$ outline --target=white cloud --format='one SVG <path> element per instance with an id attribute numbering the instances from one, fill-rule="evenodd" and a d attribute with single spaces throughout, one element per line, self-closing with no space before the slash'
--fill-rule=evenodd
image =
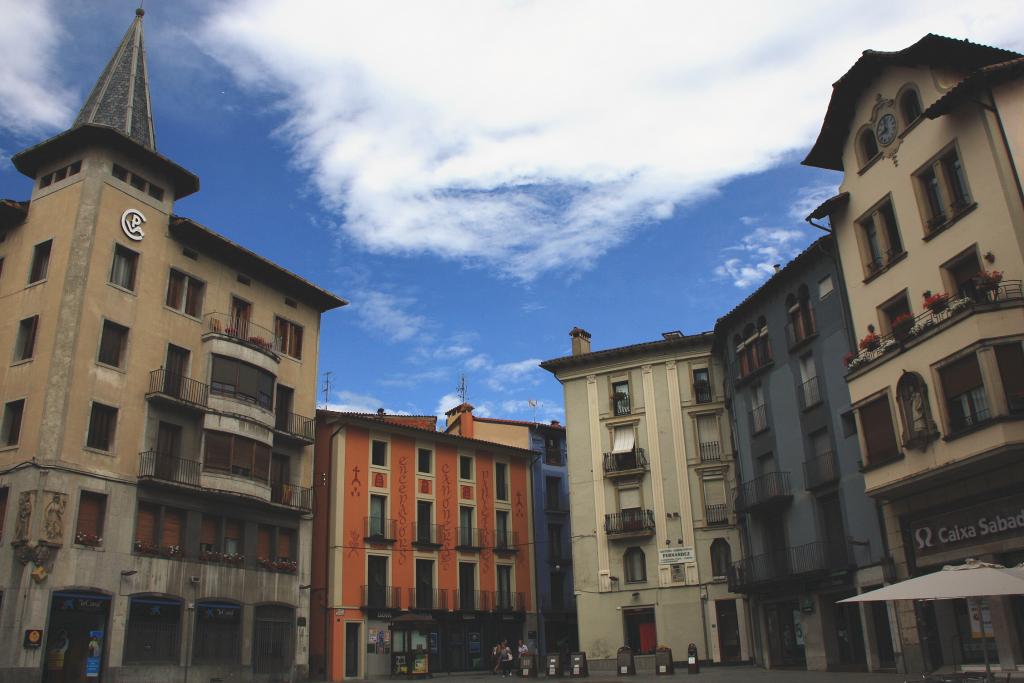
<path id="1" fill-rule="evenodd" d="M 527 382 L 535 385 L 544 376 L 539 366 L 541 359 L 534 358 L 494 365 L 489 368 L 490 373 L 485 381 L 493 390 L 498 391 L 504 390 L 509 385 L 517 385 Z"/>
<path id="2" fill-rule="evenodd" d="M 387 292 L 371 290 L 363 290 L 353 295 L 351 306 L 357 315 L 360 324 L 363 328 L 376 333 L 387 341 L 405 341 L 423 334 L 429 324 L 427 317 L 408 311 L 417 303 L 414 298 L 392 294 Z"/>
<path id="3" fill-rule="evenodd" d="M 335 402 L 327 403 L 327 409 L 342 412 L 376 413 L 379 408 L 384 408 L 386 413 L 398 415 L 408 415 L 408 411 L 385 407 L 383 402 L 370 395 L 356 393 L 349 391 L 339 391 L 334 393 Z"/>
<path id="4" fill-rule="evenodd" d="M 0 0 L 0 66 L 0 127 L 16 135 L 36 134 L 43 130 L 65 125 L 69 122 L 73 114 L 71 94 L 61 84 L 56 73 L 56 58 L 62 42 L 67 39 L 56 20 L 62 12 L 52 1 L 25 2 L 18 0 Z"/>
<path id="5" fill-rule="evenodd" d="M 797 190 L 797 196 L 789 210 L 789 216 L 795 220 L 804 221 L 807 216 L 816 208 L 827 199 L 835 195 L 839 189 L 833 184 L 817 184 L 819 185 L 806 186 Z"/>
<path id="6" fill-rule="evenodd" d="M 521 399 L 503 400 L 501 407 L 504 414 L 510 417 L 518 416 L 531 421 L 548 422 L 553 419 L 562 420 L 564 415 L 564 409 L 560 404 L 543 400 Z M 532 400 L 535 405 L 530 405 Z"/>
<path id="7" fill-rule="evenodd" d="M 750 4 L 739 10 L 727 3 L 701 5 L 658 0 L 636 3 L 460 1 L 347 3 L 318 3 L 311 0 L 239 0 L 214 7 L 195 38 L 250 88 L 275 94 L 288 116 L 279 133 L 291 145 L 295 161 L 309 172 L 326 205 L 342 216 L 341 229 L 362 248 L 381 253 L 430 253 L 465 264 L 484 265 L 526 281 L 549 269 L 579 270 L 594 267 L 601 255 L 626 240 L 638 226 L 670 218 L 676 206 L 696 200 L 733 177 L 769 167 L 794 150 L 805 151 L 818 131 L 833 84 L 865 49 L 899 50 L 931 30 L 1007 47 L 1020 46 L 1024 17 L 1012 0 L 965 5 L 957 0 L 936 1 L 924 12 L 914 5 L 888 7 L 885 23 L 854 0 L 816 5 L 798 1 Z"/>
<path id="8" fill-rule="evenodd" d="M 740 244 L 729 247 L 723 252 L 724 260 L 714 271 L 717 277 L 731 280 L 737 288 L 746 288 L 759 283 L 772 275 L 776 264 L 783 266 L 803 249 L 812 237 L 806 230 L 778 228 L 758 227 L 742 238 Z"/>

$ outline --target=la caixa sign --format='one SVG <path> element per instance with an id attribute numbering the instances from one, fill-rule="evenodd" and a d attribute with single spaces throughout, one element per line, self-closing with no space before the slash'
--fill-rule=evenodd
<path id="1" fill-rule="evenodd" d="M 909 526 L 911 539 L 916 555 L 920 557 L 968 546 L 1019 535 L 1024 536 L 1024 496 L 1017 495 L 993 500 L 912 522 Z"/>

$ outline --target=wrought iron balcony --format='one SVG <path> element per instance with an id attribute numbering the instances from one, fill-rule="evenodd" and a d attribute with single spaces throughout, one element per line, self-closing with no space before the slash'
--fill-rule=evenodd
<path id="1" fill-rule="evenodd" d="M 819 378 L 816 376 L 808 379 L 801 384 L 800 389 L 800 394 L 801 406 L 805 409 L 810 408 L 821 403 L 822 399 L 821 394 Z"/>
<path id="2" fill-rule="evenodd" d="M 201 463 L 196 460 L 189 460 L 151 450 L 140 453 L 139 474 L 139 479 L 149 479 L 201 488 Z"/>
<path id="3" fill-rule="evenodd" d="M 722 450 L 721 443 L 716 440 L 714 441 L 703 441 L 699 442 L 699 448 L 700 460 L 703 462 L 716 462 L 721 460 L 722 456 Z"/>
<path id="4" fill-rule="evenodd" d="M 409 588 L 407 605 L 408 609 L 446 611 L 449 609 L 449 591 L 446 589 L 427 589 Z"/>
<path id="5" fill-rule="evenodd" d="M 809 491 L 839 480 L 839 470 L 834 452 L 830 450 L 810 457 L 803 463 L 806 487 Z"/>
<path id="6" fill-rule="evenodd" d="M 189 377 L 160 368 L 151 372 L 147 397 L 167 399 L 180 404 L 204 410 L 208 405 L 209 385 L 198 381 Z"/>
<path id="7" fill-rule="evenodd" d="M 362 599 L 361 606 L 365 608 L 388 609 L 401 609 L 401 588 L 389 585 L 361 585 L 361 591 Z"/>
<path id="8" fill-rule="evenodd" d="M 544 462 L 549 465 L 556 466 L 560 466 L 564 464 L 564 460 L 561 448 L 546 447 L 544 451 Z"/>
<path id="9" fill-rule="evenodd" d="M 271 501 L 275 503 L 303 510 L 308 512 L 312 511 L 312 488 L 304 487 L 284 483 L 271 481 Z"/>
<path id="10" fill-rule="evenodd" d="M 737 512 L 750 512 L 760 508 L 765 508 L 789 503 L 792 498 L 789 472 L 771 472 L 741 484 L 737 489 L 736 508 Z"/>
<path id="11" fill-rule="evenodd" d="M 276 358 L 281 351 L 279 341 L 273 331 L 257 324 L 246 318 L 238 317 L 223 313 L 210 313 L 205 316 L 206 333 L 220 335 L 251 348 L 259 350 Z"/>
<path id="12" fill-rule="evenodd" d="M 498 612 L 525 612 L 525 597 L 523 592 L 497 591 L 494 590 L 492 600 L 493 611 Z"/>
<path id="13" fill-rule="evenodd" d="M 749 557 L 733 564 L 729 571 L 729 587 L 731 592 L 749 592 L 758 587 L 765 591 L 770 584 L 798 579 L 805 580 L 815 575 L 852 568 L 855 564 L 853 554 L 845 541 L 838 543 L 815 542 Z"/>
<path id="14" fill-rule="evenodd" d="M 710 383 L 705 381 L 698 381 L 693 383 L 693 388 L 695 400 L 697 404 L 709 403 L 713 401 L 713 393 Z"/>
<path id="15" fill-rule="evenodd" d="M 364 517 L 364 540 L 373 543 L 393 543 L 396 539 L 396 520 L 373 516 Z"/>
<path id="16" fill-rule="evenodd" d="M 479 550 L 485 547 L 487 538 L 486 530 L 472 527 L 458 527 L 456 538 L 456 549 L 463 550 Z"/>
<path id="17" fill-rule="evenodd" d="M 427 548 L 438 548 L 442 546 L 444 541 L 444 526 L 425 522 L 416 522 L 411 525 L 411 533 L 412 545 Z"/>
<path id="18" fill-rule="evenodd" d="M 762 404 L 753 408 L 749 413 L 751 434 L 756 435 L 768 429 L 767 409 L 766 404 Z"/>
<path id="19" fill-rule="evenodd" d="M 655 521 L 653 511 L 648 509 L 631 509 L 605 515 L 605 531 L 610 536 L 622 537 L 649 536 L 655 534 Z"/>
<path id="20" fill-rule="evenodd" d="M 481 612 L 492 611 L 493 593 L 489 591 L 471 590 L 458 590 L 454 592 L 454 610 L 463 612 L 472 611 Z"/>
<path id="21" fill-rule="evenodd" d="M 616 453 L 604 453 L 604 468 L 605 476 L 611 477 L 636 474 L 645 471 L 648 467 L 648 461 L 642 448 L 635 448 L 631 451 Z"/>
<path id="22" fill-rule="evenodd" d="M 519 548 L 518 532 L 508 529 L 504 530 L 494 530 L 492 533 L 494 542 L 493 547 L 494 551 L 498 553 L 513 553 L 518 552 Z"/>
<path id="23" fill-rule="evenodd" d="M 705 506 L 705 523 L 710 526 L 715 525 L 723 525 L 728 524 L 728 510 L 726 504 L 711 504 Z"/>
<path id="24" fill-rule="evenodd" d="M 314 439 L 315 419 L 289 412 L 282 411 L 275 414 L 275 430 L 286 435 L 307 443 L 312 443 Z"/>

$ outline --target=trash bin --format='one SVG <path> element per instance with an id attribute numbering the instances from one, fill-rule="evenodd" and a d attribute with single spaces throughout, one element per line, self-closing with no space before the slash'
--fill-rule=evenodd
<path id="1" fill-rule="evenodd" d="M 635 675 L 636 671 L 633 650 L 627 646 L 617 649 L 616 668 L 618 675 Z"/>
<path id="2" fill-rule="evenodd" d="M 687 651 L 687 664 L 688 674 L 699 674 L 700 672 L 697 646 L 693 643 L 689 643 Z"/>
<path id="3" fill-rule="evenodd" d="M 589 677 L 586 654 L 585 652 L 570 653 L 570 677 Z"/>
<path id="4" fill-rule="evenodd" d="M 655 653 L 655 670 L 657 675 L 661 675 L 674 674 L 674 667 L 672 653 L 672 649 L 665 647 L 657 649 Z"/>
<path id="5" fill-rule="evenodd" d="M 520 677 L 537 677 L 538 673 L 537 668 L 537 656 L 531 653 L 527 653 L 519 656 L 519 661 L 518 670 Z"/>
<path id="6" fill-rule="evenodd" d="M 562 668 L 561 656 L 557 653 L 553 654 L 548 654 L 546 657 L 546 665 L 545 667 L 548 677 L 561 677 L 563 673 Z"/>

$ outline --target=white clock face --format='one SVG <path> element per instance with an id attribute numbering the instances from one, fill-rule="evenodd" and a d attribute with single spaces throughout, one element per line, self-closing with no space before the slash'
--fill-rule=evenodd
<path id="1" fill-rule="evenodd" d="M 896 136 L 897 130 L 897 124 L 895 116 L 891 113 L 887 113 L 879 120 L 876 126 L 876 137 L 880 145 L 886 146 L 892 143 Z"/>

